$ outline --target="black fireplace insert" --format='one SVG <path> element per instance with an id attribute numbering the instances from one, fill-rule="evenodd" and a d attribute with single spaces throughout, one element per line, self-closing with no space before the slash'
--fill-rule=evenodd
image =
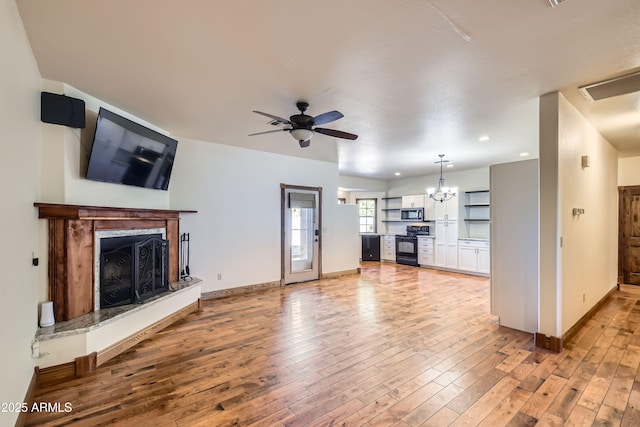
<path id="1" fill-rule="evenodd" d="M 142 235 L 104 238 L 100 240 L 100 309 L 135 303 L 141 303 L 147 299 L 169 290 L 168 275 L 168 241 L 163 239 L 161 234 L 153 234 L 149 235 Z"/>

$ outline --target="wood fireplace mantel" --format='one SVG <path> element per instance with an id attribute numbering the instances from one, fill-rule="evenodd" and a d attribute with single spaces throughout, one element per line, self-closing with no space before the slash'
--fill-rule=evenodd
<path id="1" fill-rule="evenodd" d="M 169 242 L 169 282 L 177 282 L 179 277 L 179 221 L 181 213 L 197 213 L 193 210 L 171 210 L 132 208 L 89 206 L 42 203 L 37 202 L 33 205 L 38 208 L 40 218 L 48 220 L 49 240 L 49 298 L 53 303 L 56 320 L 61 321 L 68 320 L 94 311 L 94 281 L 95 267 L 94 240 L 95 230 L 116 230 L 162 228 L 166 228 L 166 238 Z"/>

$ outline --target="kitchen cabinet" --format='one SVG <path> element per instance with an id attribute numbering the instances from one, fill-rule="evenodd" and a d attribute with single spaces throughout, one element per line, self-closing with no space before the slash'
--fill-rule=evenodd
<path id="1" fill-rule="evenodd" d="M 460 239 L 458 245 L 458 269 L 461 270 L 485 274 L 490 274 L 490 241 L 484 241 Z"/>
<path id="2" fill-rule="evenodd" d="M 457 220 L 459 216 L 459 205 L 458 207 L 459 199 L 457 195 L 446 201 L 442 202 L 435 201 L 435 206 L 436 220 Z"/>
<path id="3" fill-rule="evenodd" d="M 434 238 L 426 236 L 418 236 L 417 250 L 418 264 L 422 266 L 432 266 L 435 264 L 434 243 Z"/>
<path id="4" fill-rule="evenodd" d="M 402 208 L 425 208 L 425 195 L 410 195 L 408 196 L 402 196 Z"/>
<path id="5" fill-rule="evenodd" d="M 386 234 L 382 236 L 382 244 L 381 257 L 383 261 L 395 261 L 396 255 L 396 248 L 395 235 L 390 234 Z"/>
<path id="6" fill-rule="evenodd" d="M 454 269 L 458 269 L 458 221 L 436 221 L 435 254 L 435 266 Z"/>
<path id="7" fill-rule="evenodd" d="M 436 204 L 439 203 L 432 199 L 428 196 L 425 196 L 424 201 L 424 221 L 427 222 L 435 221 L 436 219 Z"/>

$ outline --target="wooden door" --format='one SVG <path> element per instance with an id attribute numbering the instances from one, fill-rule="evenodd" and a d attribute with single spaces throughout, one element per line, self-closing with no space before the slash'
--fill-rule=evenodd
<path id="1" fill-rule="evenodd" d="M 620 192 L 620 240 L 619 244 L 620 248 L 620 264 L 622 271 L 623 282 L 629 284 L 640 285 L 640 186 L 635 186 L 631 187 L 621 187 Z"/>

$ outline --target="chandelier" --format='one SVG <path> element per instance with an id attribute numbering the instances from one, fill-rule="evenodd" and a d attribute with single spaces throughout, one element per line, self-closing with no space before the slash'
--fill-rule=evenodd
<path id="1" fill-rule="evenodd" d="M 445 181 L 443 177 L 443 163 L 449 163 L 449 160 L 443 160 L 444 154 L 439 154 L 440 160 L 434 163 L 440 163 L 440 179 L 439 177 L 437 188 L 431 187 L 426 190 L 430 198 L 441 203 L 450 199 L 456 196 L 458 189 L 457 187 L 450 188 L 445 186 Z"/>

